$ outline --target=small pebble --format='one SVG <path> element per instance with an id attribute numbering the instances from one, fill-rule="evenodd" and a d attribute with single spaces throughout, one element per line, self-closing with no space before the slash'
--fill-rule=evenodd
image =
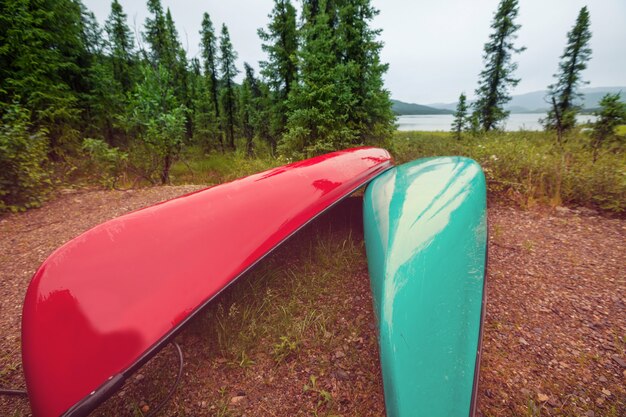
<path id="1" fill-rule="evenodd" d="M 230 403 L 234 405 L 241 403 L 245 398 L 245 396 L 235 396 L 230 399 Z"/>

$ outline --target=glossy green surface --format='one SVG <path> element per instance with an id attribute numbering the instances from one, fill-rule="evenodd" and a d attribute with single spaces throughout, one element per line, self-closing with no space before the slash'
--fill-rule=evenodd
<path id="1" fill-rule="evenodd" d="M 387 413 L 389 417 L 409 417 L 467 416 L 471 414 L 474 378 L 479 342 L 485 266 L 487 229 L 485 180 L 480 166 L 470 159 L 456 157 L 417 160 L 392 169 L 378 177 L 368 186 L 364 199 L 365 240 L 376 314 L 378 319 L 380 351 Z"/>

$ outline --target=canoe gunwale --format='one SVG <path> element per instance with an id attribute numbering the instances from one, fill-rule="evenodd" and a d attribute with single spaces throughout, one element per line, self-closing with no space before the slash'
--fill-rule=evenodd
<path id="1" fill-rule="evenodd" d="M 479 324 L 479 334 L 474 373 L 474 378 L 471 399 L 469 417 L 473 417 L 476 415 L 478 398 L 477 400 L 480 372 L 480 364 L 482 356 L 482 351 L 484 331 L 484 324 L 486 316 L 486 309 L 487 299 L 486 288 L 489 265 L 489 223 L 487 217 L 486 228 L 485 262 L 483 281 L 480 321 Z"/>

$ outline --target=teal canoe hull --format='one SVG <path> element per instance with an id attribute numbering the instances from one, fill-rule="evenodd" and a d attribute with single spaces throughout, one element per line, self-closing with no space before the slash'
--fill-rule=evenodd
<path id="1" fill-rule="evenodd" d="M 387 417 L 409 417 L 467 416 L 473 413 L 480 343 L 487 247 L 486 188 L 484 175 L 479 165 L 470 159 L 458 157 L 421 159 L 393 168 L 375 179 L 367 188 L 364 198 L 364 221 L 366 247 L 375 311 L 378 321 L 380 351 Z"/>

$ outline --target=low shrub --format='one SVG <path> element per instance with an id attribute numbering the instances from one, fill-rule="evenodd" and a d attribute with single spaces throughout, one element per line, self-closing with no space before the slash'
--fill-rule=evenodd
<path id="1" fill-rule="evenodd" d="M 97 139 L 86 138 L 83 142 L 82 148 L 88 157 L 89 163 L 88 172 L 97 177 L 99 183 L 106 188 L 114 189 L 124 174 L 128 159 L 128 154 L 115 147 L 111 147 L 104 141 Z"/>
<path id="2" fill-rule="evenodd" d="M 51 184 L 47 163 L 48 141 L 44 130 L 33 131 L 29 111 L 14 103 L 5 110 L 0 127 L 0 212 L 8 211 L 15 212 L 40 206 L 43 199 Z"/>
<path id="3" fill-rule="evenodd" d="M 591 206 L 618 213 L 626 212 L 626 156 L 623 148 L 602 149 L 594 163 L 588 137 L 578 132 L 573 133 L 562 146 L 558 146 L 550 133 L 521 131 L 517 132 L 501 132 L 474 137 L 467 134 L 461 141 L 454 139 L 450 133 L 412 132 L 395 132 L 393 152 L 398 163 L 429 156 L 459 155 L 469 157 L 480 163 L 484 170 L 490 192 L 506 196 L 525 206 L 540 202 L 554 205 L 567 204 L 572 205 Z"/>

